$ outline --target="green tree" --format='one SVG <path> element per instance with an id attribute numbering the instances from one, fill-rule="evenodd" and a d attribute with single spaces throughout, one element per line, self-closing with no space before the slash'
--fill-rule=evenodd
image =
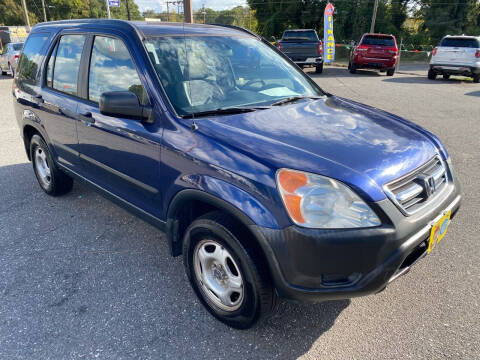
<path id="1" fill-rule="evenodd" d="M 479 34 L 479 4 L 478 0 L 453 0 L 446 2 L 443 0 L 422 0 L 420 6 L 417 16 L 424 20 L 422 30 L 426 32 L 431 43 L 434 44 L 438 43 L 442 37 L 448 34 L 452 35 L 466 33 L 475 34 Z"/>
<path id="2" fill-rule="evenodd" d="M 22 8 L 20 2 L 15 0 L 0 0 L 0 24 L 7 26 L 25 26 L 25 21 Z M 37 22 L 37 18 L 34 12 L 29 11 L 29 19 L 32 26 Z"/>

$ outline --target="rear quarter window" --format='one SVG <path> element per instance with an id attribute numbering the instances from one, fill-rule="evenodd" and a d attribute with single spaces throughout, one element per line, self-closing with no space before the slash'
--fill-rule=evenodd
<path id="1" fill-rule="evenodd" d="M 34 33 L 29 36 L 26 42 L 22 53 L 20 57 L 18 68 L 19 79 L 24 80 L 28 82 L 36 82 L 38 76 L 39 70 L 43 57 L 42 50 L 50 37 L 50 33 Z"/>
<path id="2" fill-rule="evenodd" d="M 470 38 L 444 38 L 441 42 L 440 46 L 443 47 L 457 47 L 476 48 L 480 48 L 480 43 L 478 40 Z"/>
<path id="3" fill-rule="evenodd" d="M 385 46 L 391 47 L 395 47 L 395 42 L 393 37 L 389 36 L 375 36 L 369 35 L 364 37 L 361 43 L 363 45 Z"/>

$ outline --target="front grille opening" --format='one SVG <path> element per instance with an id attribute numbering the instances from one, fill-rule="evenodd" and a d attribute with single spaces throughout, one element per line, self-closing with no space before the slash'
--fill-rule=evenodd
<path id="1" fill-rule="evenodd" d="M 427 240 L 425 241 L 424 241 L 415 248 L 405 259 L 401 265 L 399 269 L 400 270 L 402 270 L 410 267 L 421 258 L 426 254 L 428 247 L 428 240 Z"/>
<path id="2" fill-rule="evenodd" d="M 322 274 L 322 285 L 326 287 L 331 287 L 336 286 L 334 287 L 343 286 L 348 286 L 353 284 L 360 278 L 361 274 L 359 273 L 353 273 L 349 275 L 341 274 Z"/>
<path id="3" fill-rule="evenodd" d="M 448 181 L 447 169 L 440 157 L 435 157 L 409 174 L 386 185 L 385 190 L 388 196 L 403 213 L 407 215 L 413 214 L 417 211 L 436 195 L 440 193 L 447 185 Z"/>

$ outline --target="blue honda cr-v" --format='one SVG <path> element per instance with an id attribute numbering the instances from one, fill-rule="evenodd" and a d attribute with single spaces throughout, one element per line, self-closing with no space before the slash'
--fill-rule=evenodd
<path id="1" fill-rule="evenodd" d="M 13 88 L 16 114 L 29 158 L 42 189 L 49 195 L 59 195 L 71 190 L 73 178 L 86 181 L 108 197 L 167 232 L 171 255 L 183 255 L 186 272 L 199 299 L 214 316 L 233 327 L 248 328 L 273 310 L 277 296 L 293 299 L 321 301 L 376 293 L 405 272 L 441 240 L 460 205 L 460 191 L 447 150 L 433 134 L 412 123 L 388 113 L 326 93 L 285 56 L 261 38 L 242 29 L 222 26 L 136 23 L 112 20 L 78 20 L 40 24 L 33 28 L 23 50 Z"/>

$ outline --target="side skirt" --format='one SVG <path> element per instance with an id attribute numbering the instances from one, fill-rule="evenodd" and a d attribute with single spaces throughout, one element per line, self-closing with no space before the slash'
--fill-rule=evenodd
<path id="1" fill-rule="evenodd" d="M 75 172 L 62 165 L 57 163 L 56 165 L 63 171 L 74 178 L 86 184 L 91 186 L 99 193 L 106 198 L 111 201 L 133 214 L 140 218 L 146 222 L 154 226 L 160 230 L 168 233 L 167 223 L 164 221 L 154 216 L 125 200 L 89 180 Z"/>

